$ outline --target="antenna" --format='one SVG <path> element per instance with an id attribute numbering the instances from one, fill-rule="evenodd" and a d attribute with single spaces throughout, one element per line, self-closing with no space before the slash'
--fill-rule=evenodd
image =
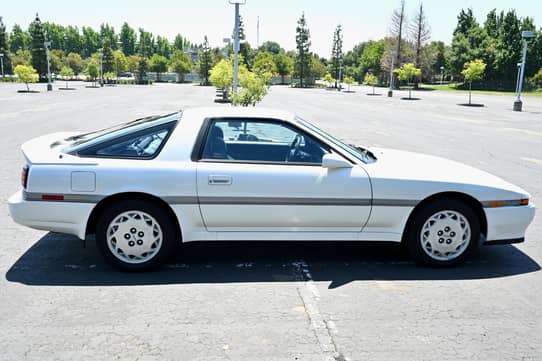
<path id="1" fill-rule="evenodd" d="M 257 18 L 257 50 L 259 47 L 260 42 L 259 40 L 260 32 L 260 28 L 259 15 Z"/>

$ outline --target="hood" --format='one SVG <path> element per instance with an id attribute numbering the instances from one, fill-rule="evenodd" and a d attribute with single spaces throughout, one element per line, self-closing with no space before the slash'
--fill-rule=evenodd
<path id="1" fill-rule="evenodd" d="M 472 195 L 481 200 L 485 198 L 493 199 L 495 195 L 494 191 L 499 189 L 502 199 L 529 198 L 529 194 L 521 188 L 487 172 L 478 169 L 458 162 L 435 156 L 405 151 L 383 148 L 370 148 L 378 160 L 374 163 L 368 164 L 366 168 L 372 178 L 384 180 L 389 179 L 409 181 L 425 184 L 433 193 L 436 187 L 438 191 L 461 191 Z"/>

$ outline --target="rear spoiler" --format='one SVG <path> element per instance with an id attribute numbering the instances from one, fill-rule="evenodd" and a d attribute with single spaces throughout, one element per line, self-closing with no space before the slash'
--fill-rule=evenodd
<path id="1" fill-rule="evenodd" d="M 73 156 L 62 152 L 62 150 L 71 144 L 64 139 L 79 134 L 72 132 L 59 132 L 46 135 L 32 139 L 24 143 L 21 147 L 24 156 L 28 164 L 71 164 L 75 163 L 80 164 L 95 164 L 95 161 L 90 161 L 86 159 Z"/>

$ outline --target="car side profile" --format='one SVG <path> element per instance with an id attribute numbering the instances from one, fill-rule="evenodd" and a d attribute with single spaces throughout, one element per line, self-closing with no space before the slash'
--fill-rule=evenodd
<path id="1" fill-rule="evenodd" d="M 167 115 L 140 119 L 91 133 L 57 133 L 40 137 L 23 144 L 22 150 L 27 162 L 22 172 L 22 189 L 9 199 L 9 213 L 16 222 L 36 229 L 71 234 L 83 239 L 94 233 L 101 252 L 109 262 L 122 270 L 144 270 L 161 265 L 180 242 L 203 241 L 318 241 L 322 240 L 403 242 L 416 261 L 435 266 L 449 266 L 461 263 L 481 244 L 521 243 L 536 211 L 526 191 L 486 172 L 446 159 L 404 151 L 348 145 L 295 115 L 277 110 L 216 107 L 212 108 L 193 108 Z"/>

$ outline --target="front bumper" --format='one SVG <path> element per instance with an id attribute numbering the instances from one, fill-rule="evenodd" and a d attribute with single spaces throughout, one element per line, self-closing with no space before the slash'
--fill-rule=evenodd
<path id="1" fill-rule="evenodd" d="M 491 208 L 484 208 L 488 227 L 486 240 L 486 244 L 502 244 L 519 243 L 524 239 L 526 230 L 527 228 L 534 218 L 535 212 L 535 206 L 531 204 L 526 206 L 501 207 Z"/>
<path id="2" fill-rule="evenodd" d="M 22 190 L 9 197 L 8 201 L 9 213 L 13 220 L 18 223 L 25 226 L 36 229 L 74 235 L 81 239 L 85 239 L 86 225 L 92 210 L 95 204 L 91 203 L 58 202 L 50 201 L 29 201 L 24 199 Z"/>

